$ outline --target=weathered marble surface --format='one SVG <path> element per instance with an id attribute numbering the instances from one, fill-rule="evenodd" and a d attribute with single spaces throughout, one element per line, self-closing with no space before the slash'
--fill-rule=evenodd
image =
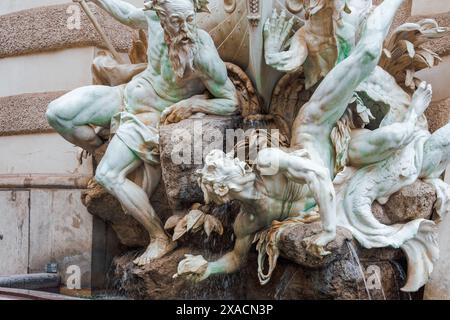
<path id="1" fill-rule="evenodd" d="M 353 233 L 356 238 L 367 247 L 375 247 L 392 246 L 399 247 L 401 246 L 408 255 L 408 273 L 412 272 L 413 276 L 415 275 L 419 275 L 419 281 L 416 281 L 413 286 L 410 285 L 405 287 L 405 290 L 414 291 L 416 290 L 425 283 L 428 276 L 431 271 L 431 267 L 435 260 L 436 256 L 435 251 L 428 250 L 425 254 L 423 252 L 419 252 L 423 255 L 416 254 L 415 251 L 420 251 L 420 246 L 426 243 L 433 244 L 433 230 L 425 230 L 425 227 L 434 223 L 430 221 L 415 221 L 411 224 L 407 225 L 412 229 L 405 228 L 407 232 L 398 240 L 394 239 L 397 234 L 393 234 L 396 232 L 400 233 L 402 226 L 395 225 L 393 224 L 400 223 L 406 223 L 411 221 L 411 220 L 424 218 L 427 219 L 431 217 L 432 211 L 432 206 L 436 200 L 436 196 L 433 197 L 433 191 L 428 188 L 424 185 L 417 184 L 410 188 L 406 188 L 401 191 L 402 186 L 407 186 L 415 180 L 419 178 L 424 178 L 425 174 L 419 177 L 419 172 L 426 169 L 422 168 L 420 163 L 422 156 L 421 149 L 422 137 L 418 136 L 413 138 L 417 140 L 417 146 L 409 147 L 410 142 L 406 143 L 402 140 L 407 140 L 407 138 L 398 138 L 403 142 L 394 143 L 395 146 L 392 148 L 400 148 L 399 145 L 403 146 L 406 151 L 402 150 L 402 154 L 400 154 L 400 149 L 397 155 L 399 154 L 403 157 L 395 160 L 390 160 L 383 163 L 380 162 L 386 160 L 380 160 L 377 164 L 377 166 L 373 166 L 372 169 L 375 168 L 371 173 L 369 169 L 364 172 L 362 171 L 375 163 L 369 161 L 371 155 L 376 156 L 384 153 L 384 151 L 377 150 L 370 152 L 366 152 L 362 145 L 359 145 L 360 148 L 353 149 L 353 150 L 360 149 L 361 154 L 370 154 L 366 160 L 369 164 L 366 163 L 366 168 L 362 169 L 362 165 L 358 162 L 355 166 L 355 162 L 351 161 L 348 163 L 357 170 L 361 169 L 358 173 L 360 173 L 359 180 L 355 180 L 351 181 L 356 186 L 354 190 L 350 188 L 349 190 L 349 194 L 346 194 L 347 197 L 342 198 L 338 198 L 340 203 L 344 203 L 344 200 L 348 206 L 349 202 L 354 207 L 346 208 L 346 214 L 352 215 L 356 217 L 355 220 L 361 219 L 355 222 L 360 225 L 358 225 L 354 228 L 354 224 L 350 223 L 346 224 L 340 224 L 346 226 L 353 231 Z M 313 191 L 315 200 L 318 205 L 322 221 L 322 225 L 317 223 L 315 224 L 296 226 L 290 229 L 284 230 L 281 234 L 281 241 L 280 248 L 282 255 L 294 260 L 299 264 L 308 268 L 312 267 L 324 271 L 328 272 L 328 271 L 332 274 L 341 274 L 347 275 L 346 271 L 342 272 L 338 272 L 343 268 L 350 271 L 359 270 L 361 274 L 364 274 L 363 263 L 357 257 L 357 252 L 352 245 L 349 244 L 350 237 L 346 231 L 341 229 L 337 231 L 338 237 L 333 241 L 336 229 L 335 228 L 336 226 L 334 221 L 331 221 L 331 216 L 329 215 L 335 211 L 331 205 L 331 201 L 329 203 L 319 196 L 317 190 L 326 191 L 320 194 L 329 194 L 333 198 L 331 179 L 325 179 L 330 182 L 329 185 L 322 184 L 316 189 L 317 185 L 314 187 L 310 186 L 321 179 L 312 182 L 300 174 L 301 170 L 305 169 L 300 164 L 300 169 L 291 163 L 291 167 L 282 167 L 287 170 L 293 169 L 293 171 L 289 171 L 290 175 L 299 181 L 293 181 L 296 183 L 303 183 L 302 179 L 306 179 L 308 184 L 311 184 L 308 187 Z M 339 68 L 339 64 L 334 70 L 335 72 L 334 76 L 329 77 L 336 80 L 336 77 L 340 73 L 336 70 L 339 70 L 342 76 L 342 81 L 334 81 L 344 85 L 340 90 L 334 90 L 334 92 L 339 91 L 340 96 L 334 97 L 334 99 L 331 99 L 330 96 L 333 97 L 331 91 L 323 96 L 317 95 L 320 97 L 312 97 L 315 98 L 322 98 L 332 100 L 337 100 L 342 99 L 348 95 L 348 101 L 350 101 L 350 91 L 355 90 L 351 86 L 345 87 L 346 83 L 353 83 L 357 80 L 352 78 L 352 72 L 346 70 L 359 69 L 362 71 L 362 75 L 360 75 L 357 82 L 363 81 L 363 78 L 368 76 L 370 69 L 375 66 L 379 57 L 377 54 L 381 51 L 384 37 L 387 35 L 389 25 L 386 23 L 393 20 L 394 9 L 398 8 L 401 4 L 403 2 L 394 0 L 389 2 L 386 1 L 382 3 L 379 10 L 374 10 L 371 17 L 369 18 L 369 22 L 366 26 L 367 28 L 366 32 L 361 33 L 364 40 L 360 42 L 368 41 L 364 45 L 356 46 L 355 48 L 351 47 L 356 43 L 347 43 L 350 47 L 346 54 L 350 53 L 352 57 L 347 62 L 354 60 L 353 62 L 359 62 L 354 64 L 352 69 L 351 64 L 345 71 L 345 68 Z M 163 172 L 163 176 L 164 182 L 168 196 L 168 200 L 170 204 L 173 209 L 181 210 L 182 209 L 186 210 L 194 202 L 200 202 L 202 197 L 199 189 L 196 184 L 194 170 L 199 167 L 195 165 L 184 165 L 180 166 L 177 164 L 172 163 L 173 153 L 172 155 L 171 142 L 167 142 L 168 137 L 174 132 L 174 128 L 170 128 L 165 133 L 163 127 L 161 130 L 161 140 L 163 141 L 161 144 L 161 162 L 167 162 L 162 164 Z M 323 248 L 327 247 L 331 254 L 320 261 L 314 261 L 311 256 L 308 255 L 305 249 L 306 246 L 304 245 L 305 237 L 311 236 L 314 235 L 314 238 L 306 238 L 310 240 L 309 244 L 317 246 L 319 248 Z M 262 10 L 259 16 L 254 7 L 249 7 L 250 12 L 249 20 L 251 27 L 257 28 L 252 31 L 258 31 L 261 27 L 262 23 L 265 19 L 267 14 L 267 8 L 269 7 L 264 6 L 265 10 Z M 380 199 L 379 201 L 386 199 L 394 193 L 394 189 L 396 191 L 400 190 L 398 193 L 393 195 L 391 201 L 393 202 L 385 205 L 383 208 L 374 204 L 377 219 L 387 225 L 381 225 L 372 215 L 370 208 L 370 204 L 376 199 Z M 250 67 L 249 73 L 253 74 L 254 78 L 256 81 L 256 86 L 259 90 L 261 95 L 266 95 L 269 93 L 266 91 L 262 92 L 261 89 L 264 87 L 258 77 L 261 78 L 261 75 L 266 75 L 263 68 L 256 70 L 256 77 L 255 74 L 255 70 Z M 423 111 L 422 108 L 426 108 L 430 101 L 423 101 L 420 104 L 420 100 L 427 100 L 427 97 L 420 97 L 420 92 L 419 93 L 419 103 L 413 99 L 411 110 L 418 109 L 415 112 L 417 117 L 421 116 Z M 125 224 L 129 224 L 126 229 L 119 231 L 126 235 L 122 238 L 126 241 L 137 243 L 136 239 L 140 238 L 140 236 L 135 236 L 133 240 L 133 236 L 131 229 L 135 228 L 132 221 L 126 221 Z M 213 255 L 211 250 L 204 250 L 206 246 L 198 245 L 199 241 L 193 241 L 191 242 L 183 242 L 183 245 L 191 245 L 192 253 L 196 254 L 196 251 L 199 251 L 198 248 L 202 248 L 200 254 L 212 256 Z M 216 266 L 210 269 L 211 273 L 210 274 L 236 271 L 240 267 L 243 265 L 229 267 L 224 265 L 217 264 Z M 412 112 L 408 112 L 407 119 L 403 121 L 403 117 L 399 117 L 396 121 L 391 121 L 394 119 L 387 119 L 392 122 L 387 121 L 389 125 L 393 122 L 398 122 L 399 125 L 402 121 L 409 125 L 412 124 L 413 128 L 420 126 L 416 123 L 417 119 L 412 116 Z M 391 142 L 395 141 L 394 137 L 397 137 L 398 133 L 400 137 L 402 132 L 400 127 L 391 127 L 383 137 L 388 137 L 393 136 L 392 141 L 388 141 L 392 139 L 386 139 L 386 146 Z M 337 120 L 342 121 L 336 126 L 344 126 L 345 119 L 342 115 L 349 102 L 343 102 L 338 105 L 342 108 L 340 116 L 332 120 L 326 120 L 334 124 Z M 425 238 L 431 241 L 421 241 L 426 237 L 416 237 L 415 231 L 413 230 L 416 226 L 415 223 L 419 223 L 423 222 L 424 230 L 422 230 L 427 237 Z M 311 159 L 303 154 L 304 158 L 306 158 L 301 160 L 315 160 L 315 163 L 319 163 L 321 159 L 314 158 L 318 154 L 324 157 L 324 154 L 322 154 L 316 150 L 309 150 L 305 148 L 307 155 L 312 155 Z M 368 115 L 371 111 L 364 111 L 370 109 L 357 100 L 357 114 L 363 114 L 366 112 L 366 122 L 368 122 L 370 117 Z M 355 296 L 355 290 L 346 286 L 346 287 L 340 291 L 347 293 L 346 298 L 354 296 L 361 297 L 360 292 Z M 324 81 L 319 89 L 324 88 L 333 87 L 336 83 L 333 84 L 333 81 L 327 81 L 326 82 L 327 78 L 325 74 L 321 74 L 320 77 L 325 76 L 325 80 Z M 427 96 L 431 102 L 431 87 L 425 85 L 421 86 L 418 91 L 428 91 L 429 92 L 421 95 Z M 217 193 L 216 195 L 225 200 L 228 191 L 223 192 L 220 189 L 218 193 L 216 190 L 216 185 L 212 186 L 211 184 L 211 188 Z M 102 199 L 101 190 L 97 190 L 99 195 L 92 194 L 92 197 L 86 196 L 90 200 L 86 202 L 92 202 L 93 204 L 92 199 L 96 199 L 96 201 Z M 184 143 L 176 142 L 172 147 L 179 147 L 184 145 L 188 145 L 191 147 L 196 145 L 195 140 L 193 145 L 190 140 L 188 143 Z M 98 175 L 97 180 L 109 190 L 107 180 L 102 179 L 102 175 Z M 254 40 L 255 36 L 254 32 L 250 37 L 250 52 L 254 53 L 257 46 L 252 46 L 252 39 Z M 408 72 L 406 82 L 409 88 L 413 89 L 416 87 L 416 83 L 411 83 L 412 81 L 408 76 Z M 412 243 L 409 247 L 409 253 L 407 247 L 405 250 L 404 242 L 409 241 L 412 236 L 416 242 Z M 225 260 L 229 258 L 231 266 L 234 262 L 242 259 L 236 259 L 231 253 L 231 257 L 229 256 L 220 260 Z M 302 140 L 298 137 L 294 138 L 292 144 L 293 144 L 293 148 L 298 147 L 298 142 Z M 237 235 L 238 243 L 242 234 L 242 229 L 235 229 L 235 234 Z M 323 178 L 323 173 L 318 170 L 312 170 L 313 174 Z M 311 86 L 319 79 L 316 79 L 309 84 L 308 83 L 308 75 L 306 78 L 306 88 Z M 225 189 L 229 186 L 224 185 L 222 180 L 221 182 L 220 179 L 216 181 L 218 185 L 222 182 L 222 185 L 217 187 Z M 388 256 L 392 253 L 396 260 L 402 260 L 402 258 L 397 256 L 388 250 L 386 250 Z M 190 131 L 194 131 L 194 136 L 196 131 L 195 126 L 195 121 L 193 121 L 190 126 L 194 128 L 189 128 Z M 329 141 L 329 134 L 325 132 L 325 136 L 319 141 Z M 426 261 L 427 266 L 425 269 L 420 266 L 416 268 L 415 265 L 421 265 L 422 261 Z M 365 56 L 366 58 L 370 58 L 370 63 L 363 59 L 360 61 L 357 58 L 361 56 Z M 254 213 L 264 212 L 265 209 L 264 204 L 261 208 L 257 209 Z M 416 43 L 412 43 L 412 49 L 419 49 L 421 47 Z M 221 130 L 229 126 L 226 123 L 225 125 L 221 123 L 218 126 Z M 250 246 L 249 237 L 246 237 L 245 242 L 245 246 Z M 385 262 L 379 259 L 375 259 L 375 264 L 378 263 L 382 264 Z M 342 8 L 337 8 L 337 10 L 345 11 L 347 13 L 355 10 L 345 10 Z M 315 284 L 310 284 L 310 288 L 313 288 L 320 291 Z M 351 268 L 344 267 L 342 266 L 348 262 L 350 262 Z M 368 258 L 366 262 L 368 263 L 368 267 L 372 267 L 371 266 L 372 261 Z M 359 4 L 366 3 L 371 5 L 371 1 L 360 1 Z M 330 66 L 334 66 L 334 58 L 330 57 L 332 61 L 330 61 Z M 411 50 L 413 50 L 408 46 L 407 55 L 411 55 Z M 243 226 L 252 224 L 252 220 L 247 223 L 241 223 Z M 370 198 L 370 202 L 367 206 L 364 201 L 368 199 L 365 198 Z M 144 257 L 145 263 L 150 261 L 150 257 Z M 317 232 L 320 228 L 324 229 L 322 233 L 318 235 Z M 311 18 L 315 14 L 308 14 L 309 18 L 306 18 L 311 20 L 315 17 Z M 174 106 L 176 107 L 173 111 L 180 111 L 180 106 Z M 367 239 L 363 237 L 367 236 L 371 236 L 377 239 Z M 325 255 L 329 253 L 324 251 L 323 251 L 318 253 L 321 255 Z M 398 100 L 391 104 L 391 110 L 393 107 L 393 105 L 397 105 Z M 148 272 L 152 273 L 153 267 L 146 266 L 149 268 Z M 388 286 L 394 284 L 392 283 L 399 284 L 395 281 L 390 281 Z M 415 161 L 411 160 L 415 153 L 417 153 Z M 390 56 L 389 52 L 385 50 L 384 53 L 386 56 Z M 320 130 L 316 131 L 319 136 L 324 130 Z M 103 219 L 108 219 L 107 214 L 103 214 Z M 171 255 L 170 254 L 163 259 L 171 259 Z M 424 130 L 421 134 L 427 135 L 429 133 Z M 168 113 L 164 113 L 163 116 L 163 121 L 168 114 Z M 157 6 L 150 9 L 161 10 Z M 378 195 L 376 189 L 378 185 L 380 190 Z M 247 203 L 247 208 L 252 206 L 252 203 Z M 372 257 L 376 257 L 376 255 L 367 254 L 367 256 Z M 253 62 L 258 62 L 258 59 L 255 55 L 255 59 Z M 406 107 L 409 105 L 409 101 L 402 107 Z M 224 243 L 228 245 L 228 239 L 225 239 Z M 308 116 L 299 118 L 306 119 L 310 119 Z M 340 157 L 339 150 L 336 151 L 338 157 Z M 386 298 L 386 293 L 382 292 L 383 297 Z M 231 8 L 225 8 L 228 13 L 227 9 L 228 10 L 235 10 Z M 197 106 L 196 102 L 191 104 L 195 107 Z M 440 150 L 441 146 L 436 146 L 438 147 L 434 149 Z M 357 23 L 358 27 L 365 24 Z M 378 124 L 372 129 L 378 129 Z M 106 171 L 104 171 L 103 177 L 106 177 Z M 285 217 L 278 216 L 279 219 L 284 219 Z M 389 47 L 392 52 L 396 51 L 394 49 Z M 353 4 L 357 4 L 359 2 L 355 0 Z M 347 120 L 351 122 L 351 115 Z M 374 236 L 375 234 L 377 235 L 381 234 L 378 238 Z M 290 292 L 294 293 L 297 291 L 294 289 Z M 405 68 L 401 68 L 400 72 L 404 71 Z M 407 181 L 403 181 L 403 178 L 408 178 Z M 336 284 L 335 287 L 340 287 L 340 284 Z M 334 35 L 330 33 L 329 37 L 333 37 Z M 345 164 L 341 164 L 343 168 L 347 164 L 343 163 Z M 386 271 L 388 267 L 381 268 Z M 120 198 L 120 193 L 115 195 Z M 255 219 L 255 214 L 250 217 Z M 370 293 L 367 293 L 368 298 L 370 298 Z M 372 28 L 376 24 L 378 28 Z M 281 44 L 279 50 L 283 50 Z M 398 83 L 402 79 L 396 79 Z M 378 83 L 386 83 L 382 81 L 378 81 Z M 301 90 L 303 89 L 299 87 L 295 89 Z M 442 155 L 442 161 L 444 161 L 444 155 Z M 353 192 L 353 198 L 349 197 Z M 328 247 L 325 245 L 331 241 Z M 303 110 L 309 109 L 304 106 Z M 272 213 L 270 208 L 267 212 Z M 237 247 L 244 247 L 241 245 L 237 245 Z M 326 278 L 326 276 L 321 275 L 322 278 Z M 344 118 L 338 119 L 341 115 Z M 405 137 L 408 136 L 405 130 Z M 363 107 L 363 111 L 358 109 Z M 190 127 L 185 122 L 185 126 Z M 428 152 L 428 154 L 432 154 L 434 152 Z M 333 172 L 332 168 L 330 168 L 330 172 Z M 340 263 L 341 267 L 336 266 Z M 328 290 L 332 291 L 333 290 L 328 288 L 326 291 Z M 325 73 L 331 70 L 327 69 Z M 313 102 L 317 99 L 311 99 Z M 420 127 L 421 130 L 426 129 L 421 127 Z M 330 17 L 326 18 L 327 22 Z M 370 136 L 369 132 L 365 133 Z M 433 160 L 438 158 L 437 155 Z M 267 193 L 270 195 L 271 190 Z M 387 240 L 382 237 L 386 236 Z M 376 44 L 376 46 L 372 46 L 372 44 Z M 332 107 L 328 104 L 328 108 Z M 350 153 L 349 151 L 349 155 L 355 155 Z M 297 162 L 301 162 L 298 158 Z M 414 162 L 417 167 L 412 164 Z M 411 204 L 411 208 L 407 207 Z M 364 209 L 364 213 L 360 211 Z M 112 218 L 110 219 L 114 220 L 117 218 Z M 333 296 L 332 292 L 329 296 Z M 281 52 L 282 55 L 286 52 Z M 374 85 L 377 85 L 376 80 Z M 322 90 L 317 90 L 318 93 Z M 190 109 L 185 109 L 189 112 Z M 349 148 L 352 151 L 351 145 Z M 274 158 L 277 155 L 273 154 Z M 376 171 L 377 168 L 381 171 Z M 117 226 L 123 223 L 118 223 Z M 397 270 L 397 273 L 402 273 Z M 159 275 L 154 276 L 159 278 Z M 306 70 L 305 72 L 307 75 L 308 73 Z M 307 122 L 305 126 L 309 125 Z M 335 141 L 333 137 L 333 144 Z M 352 159 L 354 160 L 358 158 L 358 157 Z M 386 275 L 385 279 L 389 277 Z M 348 90 L 347 94 L 344 93 Z M 360 118 L 364 121 L 363 117 Z M 325 165 L 328 166 L 329 162 Z M 366 194 L 363 193 L 367 190 Z M 238 222 L 235 226 L 239 224 L 239 221 Z M 371 37 L 368 37 L 369 33 Z M 258 44 L 261 44 L 260 40 Z M 427 58 L 427 64 L 429 62 Z M 192 101 L 196 101 L 194 98 Z M 293 129 L 299 129 L 298 127 Z M 294 164 L 296 161 L 292 161 Z M 236 190 L 232 190 L 232 192 L 236 191 Z M 220 194 L 221 191 L 224 194 Z M 159 211 L 158 214 L 162 214 Z M 260 224 L 259 227 L 263 227 Z M 398 231 L 397 228 L 401 228 Z M 287 234 L 283 234 L 284 231 Z M 363 235 L 361 238 L 361 232 Z M 254 234 L 250 234 L 251 237 Z M 411 266 L 411 260 L 413 261 Z M 332 281 L 328 283 L 334 283 Z M 436 145 L 438 144 L 435 140 Z M 298 176 L 295 175 L 297 172 Z M 411 252 L 412 254 L 412 260 L 411 257 Z M 167 260 L 168 265 L 170 264 Z M 359 97 L 354 97 L 356 99 Z M 265 102 L 267 103 L 267 98 Z M 312 136 L 316 137 L 314 134 Z M 286 154 L 286 159 L 288 156 Z M 167 170 L 166 168 L 171 168 Z M 372 173 L 374 175 L 369 175 Z M 228 188 L 233 189 L 233 187 Z M 159 263 L 154 263 L 157 265 Z M 309 276 L 304 276 L 307 278 Z M 333 112 L 340 113 L 335 111 Z M 411 116 L 411 119 L 408 118 Z M 208 129 L 212 130 L 213 128 Z M 444 146 L 441 148 L 444 149 Z M 359 164 L 361 167 L 358 167 Z M 305 10 L 309 10 L 309 8 Z M 376 57 L 376 59 L 372 58 Z M 367 66 L 371 66 L 370 68 Z M 391 72 L 393 75 L 395 74 Z M 373 143 L 374 145 L 377 143 Z M 227 198 L 228 200 L 231 198 Z M 220 201 L 217 203 L 221 203 Z M 94 212 L 97 210 L 93 210 Z M 225 209 L 225 213 L 227 212 Z M 117 211 L 119 214 L 121 213 Z M 356 231 L 353 229 L 357 229 Z M 414 272 L 418 270 L 418 272 Z M 293 175 L 294 170 L 295 172 Z M 291 10 L 292 13 L 292 7 Z"/>

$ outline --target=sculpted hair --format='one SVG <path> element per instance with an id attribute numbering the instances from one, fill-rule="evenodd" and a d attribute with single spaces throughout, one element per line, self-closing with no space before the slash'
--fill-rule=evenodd
<path id="1" fill-rule="evenodd" d="M 226 154 L 220 150 L 214 150 L 205 157 L 205 166 L 196 172 L 198 178 L 198 182 L 203 192 L 204 192 L 205 200 L 208 203 L 216 196 L 226 197 L 228 192 L 228 188 L 239 192 L 243 187 L 233 182 L 232 183 L 233 178 L 242 177 L 249 173 L 254 172 L 245 162 L 241 161 L 237 158 L 233 158 L 232 154 Z"/>
<path id="2" fill-rule="evenodd" d="M 166 13 L 164 8 L 163 5 L 168 2 L 173 1 L 190 1 L 194 6 L 196 12 L 198 13 L 203 12 L 210 13 L 210 11 L 208 7 L 209 1 L 210 0 L 151 0 L 147 2 L 144 5 L 147 10 L 153 10 L 157 12 L 158 14 L 162 14 L 164 15 Z"/>

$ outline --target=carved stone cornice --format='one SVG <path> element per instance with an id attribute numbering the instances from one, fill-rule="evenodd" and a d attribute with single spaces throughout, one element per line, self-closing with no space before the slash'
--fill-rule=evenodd
<path id="1" fill-rule="evenodd" d="M 105 48 L 103 42 L 82 10 L 80 10 L 81 16 L 80 30 L 75 29 L 70 30 L 67 25 L 68 20 L 72 13 L 68 13 L 68 7 L 75 5 L 72 3 L 34 8 L 16 12 L 0 16 L 0 44 L 0 58 L 22 55 L 47 51 L 77 47 L 95 46 Z M 117 50 L 122 51 L 127 51 L 131 44 L 131 29 L 115 21 L 99 8 L 93 6 L 96 17 Z"/>
<path id="2" fill-rule="evenodd" d="M 51 132 L 54 131 L 47 122 L 45 114 L 48 104 L 52 101 L 66 93 L 65 91 L 59 91 L 57 92 L 24 94 L 0 98 L 0 136 L 8 136 L 22 134 L 27 134 Z"/>

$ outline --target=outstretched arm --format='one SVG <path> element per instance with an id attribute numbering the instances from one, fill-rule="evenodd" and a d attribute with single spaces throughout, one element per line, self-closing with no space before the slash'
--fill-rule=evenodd
<path id="1" fill-rule="evenodd" d="M 307 241 L 309 251 L 313 254 L 319 256 L 329 254 L 324 251 L 324 247 L 330 242 L 335 239 L 336 233 L 336 199 L 334 187 L 328 170 L 324 167 L 311 160 L 309 156 L 305 150 L 301 150 L 291 153 L 287 153 L 279 149 L 268 148 L 259 152 L 257 161 L 258 167 L 262 175 L 273 175 L 279 172 L 288 179 L 296 183 L 303 184 L 307 184 L 315 199 L 318 205 L 323 229 L 322 233 L 309 239 L 304 239 Z"/>
<path id="2" fill-rule="evenodd" d="M 209 263 L 206 274 L 209 276 L 216 274 L 228 274 L 233 273 L 239 270 L 247 258 L 248 253 L 251 247 L 253 239 L 252 236 L 246 236 L 241 238 L 237 238 L 235 244 L 234 249 L 226 254 L 222 257 L 216 261 Z"/>
<path id="3" fill-rule="evenodd" d="M 234 249 L 226 254 L 216 261 L 212 262 L 207 261 L 201 256 L 185 255 L 185 259 L 181 260 L 178 266 L 177 273 L 174 277 L 182 276 L 195 281 L 201 281 L 205 280 L 211 276 L 219 274 L 229 274 L 238 271 L 247 259 L 247 255 L 251 247 L 253 238 L 249 235 L 242 238 L 237 238 L 236 240 Z"/>
<path id="4" fill-rule="evenodd" d="M 212 262 L 208 262 L 201 256 L 195 256 L 189 255 L 179 263 L 177 275 L 180 276 L 186 276 L 198 281 L 204 280 L 213 275 L 222 274 L 229 274 L 238 271 L 247 260 L 248 253 L 252 245 L 255 233 L 264 226 L 264 221 L 259 221 L 258 217 L 252 216 L 241 212 L 237 217 L 234 224 L 234 232 L 236 239 L 233 250 L 227 253 L 217 260 Z M 204 267 L 198 268 L 199 264 Z"/>
<path id="5" fill-rule="evenodd" d="M 303 106 L 298 115 L 292 130 L 293 136 L 291 145 L 296 146 L 302 146 L 303 133 L 308 132 L 309 128 L 318 128 L 322 134 L 320 138 L 324 139 L 328 139 L 330 131 L 335 124 L 342 116 L 347 108 L 356 89 L 373 71 L 377 66 L 382 53 L 383 45 L 398 8 L 400 7 L 404 0 L 384 0 L 372 13 L 367 20 L 360 40 L 355 49 L 351 52 L 350 56 L 338 64 L 326 76 L 316 90 L 308 103 Z"/>
<path id="6" fill-rule="evenodd" d="M 156 13 L 152 12 L 146 13 L 141 9 L 137 8 L 131 4 L 121 0 L 90 0 L 110 14 L 113 17 L 120 22 L 126 25 L 135 29 L 146 29 L 148 26 L 147 21 L 146 14 L 154 14 L 157 20 Z"/>

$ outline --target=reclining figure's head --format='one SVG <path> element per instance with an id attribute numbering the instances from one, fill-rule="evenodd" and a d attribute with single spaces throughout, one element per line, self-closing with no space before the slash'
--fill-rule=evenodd
<path id="1" fill-rule="evenodd" d="M 239 198 L 239 194 L 251 185 L 255 179 L 255 175 L 250 167 L 244 162 L 227 154 L 220 150 L 213 150 L 205 157 L 205 165 L 202 169 L 197 171 L 198 179 L 199 184 L 204 194 L 205 202 L 209 203 L 213 202 L 217 204 L 223 204 Z"/>
<path id="2" fill-rule="evenodd" d="M 164 38 L 169 47 L 169 56 L 177 78 L 182 78 L 188 69 L 194 70 L 194 58 L 197 49 L 198 35 L 198 31 L 196 17 L 196 12 L 208 12 L 207 6 L 208 0 L 150 0 L 144 4 L 146 10 L 154 10 L 158 15 L 162 27 L 164 31 Z"/>

